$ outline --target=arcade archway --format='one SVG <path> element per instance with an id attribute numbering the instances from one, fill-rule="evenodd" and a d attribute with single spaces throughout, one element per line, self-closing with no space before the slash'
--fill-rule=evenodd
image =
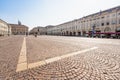
<path id="1" fill-rule="evenodd" d="M 105 34 L 105 37 L 110 38 L 111 37 L 111 33 L 109 32 L 111 32 L 111 28 L 110 27 L 106 27 L 104 30 Z"/>

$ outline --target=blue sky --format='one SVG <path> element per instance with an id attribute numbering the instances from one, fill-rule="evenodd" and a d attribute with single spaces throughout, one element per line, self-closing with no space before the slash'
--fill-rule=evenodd
<path id="1" fill-rule="evenodd" d="M 23 23 L 22 24 L 29 26 L 31 30 L 33 27 L 40 26 L 44 26 L 42 27 L 49 25 L 56 25 L 72 20 L 80 18 L 84 16 L 98 12 L 101 10 L 105 10 L 110 8 L 115 7 L 120 5 L 120 0 L 0 0 L 0 18 L 9 23 L 17 23 L 18 19 L 19 20 Z"/>

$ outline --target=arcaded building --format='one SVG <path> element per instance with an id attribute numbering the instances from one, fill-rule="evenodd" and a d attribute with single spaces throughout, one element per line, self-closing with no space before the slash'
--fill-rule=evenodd
<path id="1" fill-rule="evenodd" d="M 54 32 L 50 29 L 55 29 L 52 27 L 56 27 L 52 25 L 48 25 L 47 27 L 46 25 L 46 33 L 52 35 L 52 32 Z"/>
<path id="2" fill-rule="evenodd" d="M 120 37 L 120 6 L 117 7 L 116 7 L 103 11 L 97 12 L 97 13 L 86 16 L 79 19 L 78 19 L 71 21 L 61 24 L 58 25 L 54 27 L 48 29 L 47 32 L 47 33 L 55 35 L 60 35 L 73 36 L 71 35 L 76 36 L 80 36 L 95 37 Z"/>
<path id="3" fill-rule="evenodd" d="M 56 26 L 51 25 L 47 25 L 49 26 L 41 27 L 42 26 L 34 27 L 31 31 L 30 29 L 30 34 L 34 34 L 43 35 L 47 35 L 47 34 L 51 35 L 52 34 L 52 30 L 51 29 Z"/>
<path id="4" fill-rule="evenodd" d="M 8 35 L 9 33 L 9 28 L 7 24 L 8 23 L 0 19 L 0 36 Z"/>
<path id="5" fill-rule="evenodd" d="M 47 30 L 46 27 L 43 27 L 39 26 L 37 27 L 36 27 L 31 30 L 30 29 L 30 34 L 34 34 L 33 35 L 35 34 L 40 35 L 45 35 L 47 31 L 45 30 Z"/>

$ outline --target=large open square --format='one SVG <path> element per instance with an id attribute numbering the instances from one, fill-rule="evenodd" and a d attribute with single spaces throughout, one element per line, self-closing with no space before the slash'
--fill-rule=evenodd
<path id="1" fill-rule="evenodd" d="M 1 37 L 0 40 L 0 80 L 74 80 L 119 80 L 120 78 L 120 41 L 119 39 L 115 39 L 89 38 L 78 37 L 60 36 L 40 36 L 36 37 L 32 36 L 12 36 L 8 37 Z"/>
<path id="2" fill-rule="evenodd" d="M 120 0 L 63 0 L 0 0 L 0 80 L 120 80 Z"/>

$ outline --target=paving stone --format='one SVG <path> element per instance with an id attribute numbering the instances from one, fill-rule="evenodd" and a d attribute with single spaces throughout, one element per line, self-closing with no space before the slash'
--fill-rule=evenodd
<path id="1" fill-rule="evenodd" d="M 30 67 L 31 68 L 24 71 L 18 72 L 17 73 L 13 71 L 14 72 L 10 73 L 11 72 L 11 70 L 6 71 L 5 69 L 9 66 L 11 65 L 9 64 L 8 66 L 9 61 L 4 61 L 4 58 L 0 59 L 1 63 L 0 64 L 1 65 L 3 70 L 0 71 L 5 73 L 3 74 L 2 75 L 1 73 L 0 78 L 2 78 L 10 80 L 29 80 L 27 79 L 34 80 L 119 80 L 120 78 L 120 40 L 110 39 L 97 39 L 87 38 L 73 37 L 53 36 L 39 36 L 36 38 L 32 37 L 28 37 L 26 43 L 27 41 L 27 55 L 28 65 L 32 66 Z M 98 49 L 93 50 L 79 54 L 72 56 L 66 57 L 62 59 L 56 58 L 52 60 L 50 60 L 51 58 L 64 55 L 73 52 L 77 51 L 91 48 L 92 47 L 98 47 Z M 41 59 L 43 61 L 47 59 L 48 61 L 48 63 L 40 63 Z M 14 41 L 14 39 L 22 39 L 17 37 L 8 41 Z M 10 43 L 7 44 L 3 43 L 2 42 L 2 46 L 9 45 Z M 10 74 L 7 76 L 4 75 L 8 72 L 9 72 Z M 34 65 L 38 65 L 37 67 L 31 67 Z M 0 56 L 0 57 L 4 57 L 1 53 Z M 19 42 L 17 46 L 20 45 Z M 6 53 L 8 52 L 4 52 L 2 53 Z M 37 63 L 35 64 L 35 62 L 39 62 Z M 3 66 L 2 64 L 6 64 L 4 65 Z M 15 45 L 14 49 L 16 47 Z M 2 48 L 0 48 L 0 49 L 4 49 Z M 16 57 L 17 56 L 13 57 L 16 58 Z"/>

